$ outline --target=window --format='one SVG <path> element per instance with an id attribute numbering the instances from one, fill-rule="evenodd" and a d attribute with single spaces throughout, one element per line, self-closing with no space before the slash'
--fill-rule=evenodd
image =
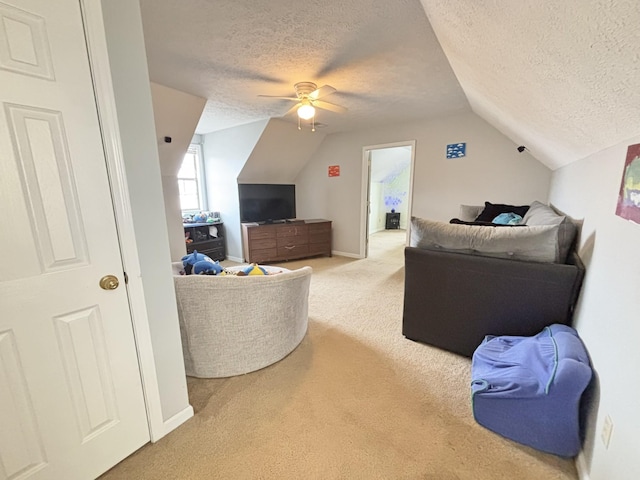
<path id="1" fill-rule="evenodd" d="M 191 144 L 187 152 L 184 157 L 181 167 L 178 173 L 178 181 L 181 209 L 183 211 L 197 211 L 206 210 L 206 199 L 203 181 L 203 165 L 200 145 L 195 144 Z"/>

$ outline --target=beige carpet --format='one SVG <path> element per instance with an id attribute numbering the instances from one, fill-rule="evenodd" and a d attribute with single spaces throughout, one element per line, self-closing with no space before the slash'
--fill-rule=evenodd
<path id="1" fill-rule="evenodd" d="M 544 454 L 505 439 L 475 424 L 469 401 L 470 360 L 404 338 L 401 333 L 403 290 L 403 253 L 404 231 L 383 231 L 372 236 L 369 259 L 358 260 L 341 257 L 310 259 L 285 264 L 288 269 L 310 264 L 314 269 L 311 285 L 309 332 L 299 347 L 284 360 L 260 371 L 228 379 L 187 379 L 190 397 L 196 416 L 157 443 L 147 445 L 100 478 L 104 480 L 127 479 L 411 479 L 450 480 L 577 479 L 573 461 Z"/>

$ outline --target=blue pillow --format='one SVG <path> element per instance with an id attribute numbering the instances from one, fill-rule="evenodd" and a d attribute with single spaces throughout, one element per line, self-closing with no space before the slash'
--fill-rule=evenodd
<path id="1" fill-rule="evenodd" d="M 512 212 L 508 212 L 506 213 L 502 213 L 495 217 L 492 221 L 492 223 L 503 225 L 516 225 L 521 222 L 523 217 L 519 215 Z"/>

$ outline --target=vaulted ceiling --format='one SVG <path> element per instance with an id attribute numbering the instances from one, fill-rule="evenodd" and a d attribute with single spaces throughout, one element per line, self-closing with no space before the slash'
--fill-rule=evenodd
<path id="1" fill-rule="evenodd" d="M 342 114 L 321 110 L 316 117 L 327 134 L 396 123 L 436 118 L 471 109 L 518 144 L 525 144 L 533 156 L 554 169 L 637 135 L 640 129 L 640 11 L 635 0 L 528 0 L 514 3 L 506 0 L 340 0 L 257 1 L 253 0 L 140 0 L 150 76 L 154 82 L 208 99 L 196 133 L 206 133 L 266 118 L 283 116 L 293 103 L 257 95 L 294 95 L 293 84 L 306 80 L 338 89 L 324 100 L 349 108 Z M 283 119 L 296 122 L 295 113 Z"/>

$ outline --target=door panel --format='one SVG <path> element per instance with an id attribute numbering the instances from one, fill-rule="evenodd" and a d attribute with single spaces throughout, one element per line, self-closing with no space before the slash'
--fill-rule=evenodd
<path id="1" fill-rule="evenodd" d="M 0 0 L 0 226 L 0 399 L 0 479 L 93 479 L 150 440 L 145 407 L 106 166 L 84 35 L 79 0 L 20 0 L 18 8 Z M 114 290 L 101 290 L 99 280 L 107 274 L 115 275 L 122 285 Z"/>
<path id="2" fill-rule="evenodd" d="M 21 474 L 28 476 L 46 466 L 40 433 L 37 429 L 35 414 L 22 367 L 13 332 L 9 331 L 0 332 L 0 362 L 3 367 L 0 371 L 0 423 L 3 427 L 0 431 L 0 464 L 4 467 L 0 474 L 0 478 L 16 478 Z"/>

